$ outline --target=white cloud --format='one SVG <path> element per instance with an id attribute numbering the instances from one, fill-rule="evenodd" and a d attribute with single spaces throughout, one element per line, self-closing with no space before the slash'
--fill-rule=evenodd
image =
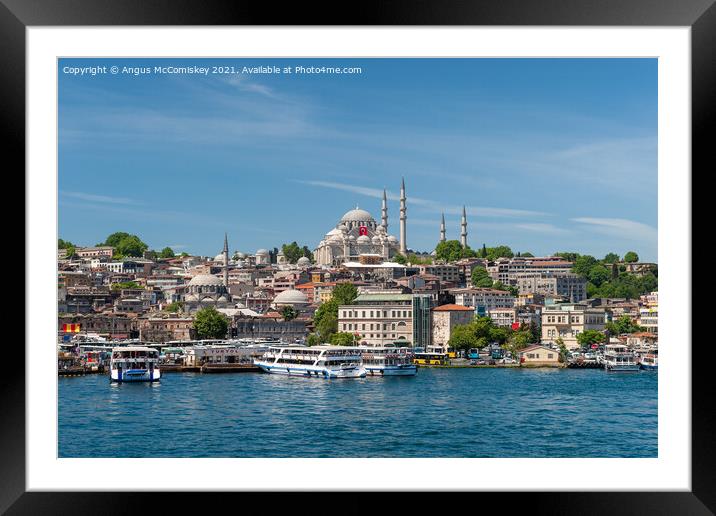
<path id="1" fill-rule="evenodd" d="M 92 202 L 100 202 L 116 204 L 138 204 L 137 202 L 131 199 L 127 198 L 92 194 L 80 192 L 64 191 L 59 191 L 61 196 L 69 197 Z"/>
<path id="2" fill-rule="evenodd" d="M 517 217 L 544 216 L 546 213 L 534 211 L 517 209 L 486 207 L 466 206 L 465 211 L 468 216 L 497 217 L 504 217 L 508 218 Z M 357 194 L 375 198 L 382 198 L 384 191 L 380 189 L 358 186 L 350 184 L 322 181 L 295 180 L 299 183 L 328 188 L 346 191 Z M 407 201 L 408 207 L 412 204 L 422 207 L 427 211 L 438 213 L 444 213 L 450 215 L 462 215 L 463 206 L 451 206 L 432 200 L 414 197 L 407 195 Z M 400 199 L 399 195 L 390 191 L 386 191 L 386 195 L 387 199 L 396 201 Z"/>
<path id="3" fill-rule="evenodd" d="M 580 217 L 571 219 L 573 221 L 587 226 L 592 230 L 612 237 L 649 242 L 656 242 L 658 235 L 657 229 L 649 225 L 627 219 L 613 218 Z"/>

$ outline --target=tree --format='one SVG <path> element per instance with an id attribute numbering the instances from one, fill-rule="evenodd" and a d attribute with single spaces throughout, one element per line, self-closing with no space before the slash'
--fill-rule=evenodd
<path id="1" fill-rule="evenodd" d="M 119 255 L 124 256 L 141 257 L 148 247 L 138 236 L 129 234 L 125 232 L 115 232 L 107 237 L 104 243 L 98 244 L 113 247 Z"/>
<path id="2" fill-rule="evenodd" d="M 329 342 L 333 334 L 337 332 L 338 328 L 338 322 L 336 313 L 332 312 L 325 314 L 315 326 L 317 332 L 323 342 Z"/>
<path id="3" fill-rule="evenodd" d="M 617 335 L 634 333 L 640 331 L 645 331 L 645 328 L 638 325 L 633 322 L 631 318 L 627 315 L 623 315 L 615 321 L 610 322 L 606 324 L 606 328 L 611 335 Z"/>
<path id="4" fill-rule="evenodd" d="M 472 348 L 482 348 L 488 345 L 492 342 L 497 342 L 502 343 L 507 339 L 508 331 L 502 328 L 496 327 L 490 317 L 477 317 L 469 323 L 464 325 L 457 325 L 451 332 L 451 336 L 448 342 L 448 346 L 458 349 L 465 350 Z"/>
<path id="5" fill-rule="evenodd" d="M 487 343 L 479 340 L 470 324 L 460 325 L 456 326 L 452 329 L 450 338 L 448 341 L 448 346 L 458 350 L 468 350 L 472 348 L 484 347 Z"/>
<path id="6" fill-rule="evenodd" d="M 166 306 L 165 311 L 173 313 L 183 311 L 184 305 L 182 302 L 175 301 Z"/>
<path id="7" fill-rule="evenodd" d="M 319 345 L 320 343 L 320 339 L 317 334 L 313 333 L 309 334 L 306 340 L 306 345 L 311 346 Z"/>
<path id="8" fill-rule="evenodd" d="M 533 342 L 531 332 L 528 330 L 519 330 L 511 333 L 508 338 L 505 345 L 503 347 L 509 351 L 513 357 L 517 357 L 520 351 Z"/>
<path id="9" fill-rule="evenodd" d="M 332 294 L 332 299 L 336 301 L 338 305 L 346 305 L 350 304 L 355 300 L 358 295 L 357 287 L 351 283 L 340 283 L 334 287 Z"/>
<path id="10" fill-rule="evenodd" d="M 559 338 L 555 339 L 555 343 L 558 347 L 560 352 L 559 354 L 559 358 L 560 362 L 566 362 L 567 360 L 568 354 L 568 350 L 562 338 L 563 337 L 557 337 Z"/>
<path id="11" fill-rule="evenodd" d="M 144 289 L 141 285 L 133 281 L 114 283 L 111 286 L 111 290 L 134 289 Z"/>
<path id="12" fill-rule="evenodd" d="M 72 258 L 76 253 L 76 246 L 69 241 L 65 241 L 61 239 L 58 239 L 58 249 L 64 249 L 66 252 L 66 258 Z"/>
<path id="13" fill-rule="evenodd" d="M 558 252 L 553 254 L 556 255 L 554 256 L 560 257 L 567 261 L 574 262 L 578 259 L 580 255 L 578 253 L 574 252 Z"/>
<path id="14" fill-rule="evenodd" d="M 350 346 L 354 344 L 354 340 L 355 338 L 354 334 L 346 332 L 337 332 L 331 336 L 330 341 L 331 345 L 346 346 Z"/>
<path id="15" fill-rule="evenodd" d="M 491 261 L 495 260 L 499 258 L 510 258 L 514 257 L 514 254 L 509 246 L 504 245 L 500 245 L 495 247 L 487 248 L 487 259 Z"/>
<path id="16" fill-rule="evenodd" d="M 619 255 L 611 252 L 607 254 L 603 260 L 604 264 L 611 264 L 618 263 L 620 259 Z"/>
<path id="17" fill-rule="evenodd" d="M 593 256 L 587 255 L 580 255 L 575 261 L 573 267 L 573 272 L 588 279 L 589 272 L 593 266 L 597 265 L 598 261 Z"/>
<path id="18" fill-rule="evenodd" d="M 299 258 L 303 256 L 302 250 L 295 241 L 289 244 L 284 244 L 282 247 L 282 251 L 285 257 L 289 263 L 295 264 Z"/>
<path id="19" fill-rule="evenodd" d="M 289 306 L 285 306 L 281 308 L 279 312 L 282 316 L 285 321 L 290 321 L 294 319 L 299 315 L 298 313 L 293 307 Z"/>
<path id="20" fill-rule="evenodd" d="M 174 258 L 175 254 L 173 250 L 169 247 L 164 247 L 161 251 L 159 255 L 160 257 L 165 259 L 168 258 Z"/>
<path id="21" fill-rule="evenodd" d="M 587 277 L 589 281 L 598 287 L 603 283 L 609 280 L 611 276 L 611 272 L 602 264 L 596 264 L 590 268 Z"/>
<path id="22" fill-rule="evenodd" d="M 489 288 L 493 286 L 493 281 L 484 267 L 478 266 L 472 270 L 471 277 L 471 281 L 473 286 L 478 288 L 483 287 Z"/>
<path id="23" fill-rule="evenodd" d="M 435 249 L 436 258 L 445 262 L 452 262 L 461 259 L 463 248 L 458 240 L 446 240 L 438 243 Z"/>
<path id="24" fill-rule="evenodd" d="M 605 341 L 605 336 L 603 333 L 596 330 L 585 330 L 585 331 L 577 335 L 577 340 L 582 348 L 590 348 L 592 344 L 599 344 Z"/>
<path id="25" fill-rule="evenodd" d="M 407 265 L 408 260 L 405 256 L 399 253 L 392 258 L 394 263 L 398 263 L 402 265 Z"/>
<path id="26" fill-rule="evenodd" d="M 227 334 L 229 322 L 227 317 L 223 314 L 219 312 L 213 307 L 206 307 L 199 310 L 195 315 L 193 325 L 199 339 L 218 339 L 225 338 Z"/>
<path id="27" fill-rule="evenodd" d="M 633 251 L 628 251 L 624 256 L 624 262 L 630 263 L 634 263 L 639 261 L 639 257 L 637 253 Z"/>
<path id="28" fill-rule="evenodd" d="M 528 252 L 524 252 L 520 255 L 523 257 L 534 257 L 534 255 L 532 253 Z"/>

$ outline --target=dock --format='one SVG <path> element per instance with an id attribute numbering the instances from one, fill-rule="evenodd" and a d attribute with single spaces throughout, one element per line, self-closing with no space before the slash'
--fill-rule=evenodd
<path id="1" fill-rule="evenodd" d="M 204 364 L 201 368 L 201 373 L 223 373 L 238 372 L 236 373 L 245 372 L 260 372 L 260 368 L 252 363 L 217 363 L 215 364 Z"/>
<path id="2" fill-rule="evenodd" d="M 568 368 L 577 369 L 600 369 L 604 368 L 604 365 L 599 363 L 595 360 L 583 360 L 581 361 L 573 361 L 568 363 L 567 366 Z"/>

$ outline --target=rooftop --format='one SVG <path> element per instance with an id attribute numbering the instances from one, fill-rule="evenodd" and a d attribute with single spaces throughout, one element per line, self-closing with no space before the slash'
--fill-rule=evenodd
<path id="1" fill-rule="evenodd" d="M 466 311 L 473 312 L 475 308 L 460 305 L 452 304 L 447 304 L 433 308 L 433 311 Z"/>

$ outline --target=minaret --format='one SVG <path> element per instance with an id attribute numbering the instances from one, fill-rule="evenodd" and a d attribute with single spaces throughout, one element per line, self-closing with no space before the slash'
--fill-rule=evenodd
<path id="1" fill-rule="evenodd" d="M 229 258 L 228 251 L 228 238 L 225 232 L 225 237 L 223 250 L 224 262 L 224 286 L 228 289 L 229 284 L 228 275 Z"/>
<path id="2" fill-rule="evenodd" d="M 385 229 L 387 235 L 388 225 L 387 200 L 386 189 L 385 191 L 385 188 L 383 192 L 382 209 L 382 224 Z"/>
<path id="3" fill-rule="evenodd" d="M 467 223 L 465 206 L 463 206 L 463 209 L 461 225 L 461 244 L 463 248 L 467 248 Z"/>
<path id="4" fill-rule="evenodd" d="M 442 216 L 440 228 L 440 242 L 445 242 L 446 240 L 446 234 L 445 223 L 444 214 L 443 212 Z"/>
<path id="5" fill-rule="evenodd" d="M 404 257 L 407 253 L 406 236 L 406 200 L 404 178 L 402 178 L 401 186 L 400 203 L 400 252 Z"/>

